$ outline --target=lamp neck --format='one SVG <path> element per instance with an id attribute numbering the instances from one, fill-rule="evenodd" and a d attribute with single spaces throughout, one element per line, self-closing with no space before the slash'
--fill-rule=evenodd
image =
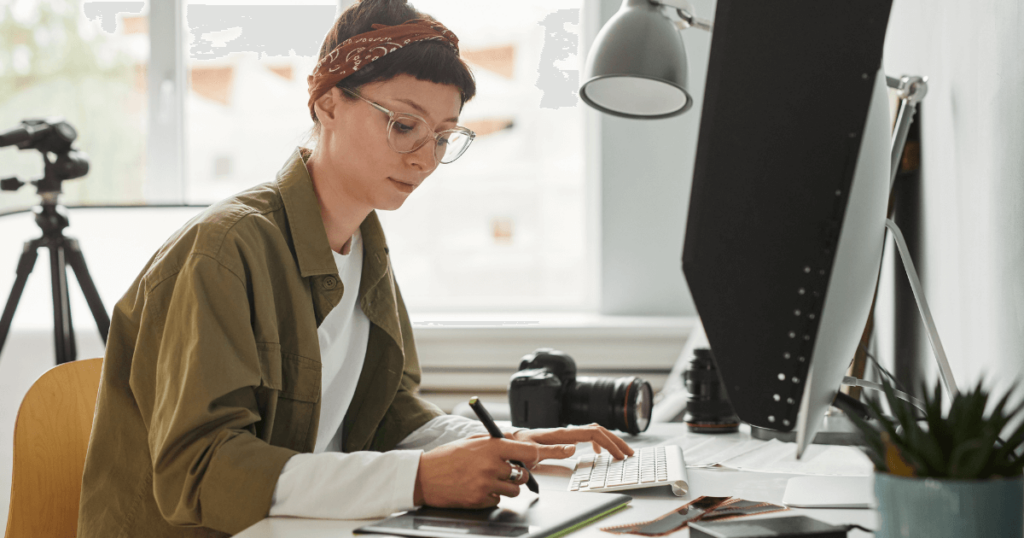
<path id="1" fill-rule="evenodd" d="M 713 24 L 711 20 L 696 17 L 696 12 L 691 3 L 687 0 L 639 0 L 639 2 L 635 2 L 631 0 L 624 0 L 623 6 L 646 2 L 661 7 L 667 7 L 675 9 L 680 20 L 675 23 L 682 29 L 694 27 L 711 32 L 713 29 Z"/>
<path id="2" fill-rule="evenodd" d="M 682 9 L 691 13 L 694 11 L 692 4 L 687 0 L 646 0 L 648 3 L 668 7 L 679 9 Z"/>

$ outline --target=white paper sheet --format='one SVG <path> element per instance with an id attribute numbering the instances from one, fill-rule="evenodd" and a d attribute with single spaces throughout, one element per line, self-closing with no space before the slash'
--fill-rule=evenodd
<path id="1" fill-rule="evenodd" d="M 766 441 L 761 443 L 761 448 L 721 461 L 720 466 L 749 471 L 771 473 L 781 473 L 822 476 L 868 476 L 872 474 L 873 466 L 870 460 L 860 449 L 853 447 L 825 445 L 809 445 L 800 461 L 796 459 L 796 443 L 786 443 L 776 440 Z"/>
<path id="2" fill-rule="evenodd" d="M 684 446 L 684 459 L 688 468 L 705 467 L 711 467 L 731 459 L 761 448 L 766 442 L 759 440 L 751 439 L 745 436 L 726 434 L 719 434 L 712 436 L 696 437 L 701 442 L 695 443 L 688 443 L 688 446 Z"/>

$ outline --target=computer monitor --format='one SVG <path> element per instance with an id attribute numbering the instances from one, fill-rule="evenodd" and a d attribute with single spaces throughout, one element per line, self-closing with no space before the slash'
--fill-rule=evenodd
<path id="1" fill-rule="evenodd" d="M 855 353 L 869 315 L 881 259 L 890 174 L 888 97 L 880 59 L 892 0 L 762 2 L 758 0 L 719 0 L 717 4 L 683 252 L 683 270 L 728 395 L 739 418 L 753 425 L 781 431 L 797 430 L 797 456 L 813 439 Z"/>

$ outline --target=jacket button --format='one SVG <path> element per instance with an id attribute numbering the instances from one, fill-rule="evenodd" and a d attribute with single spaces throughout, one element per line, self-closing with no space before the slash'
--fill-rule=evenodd
<path id="1" fill-rule="evenodd" d="M 332 276 L 328 276 L 324 278 L 323 283 L 324 288 L 329 290 L 334 289 L 337 285 L 337 279 Z"/>

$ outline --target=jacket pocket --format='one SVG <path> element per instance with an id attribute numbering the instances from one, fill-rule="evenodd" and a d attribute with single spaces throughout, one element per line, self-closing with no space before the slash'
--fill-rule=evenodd
<path id="1" fill-rule="evenodd" d="M 299 355 L 282 351 L 280 344 L 260 343 L 258 349 L 260 357 L 261 379 L 261 386 L 279 391 L 281 397 L 312 403 L 319 401 L 321 390 L 321 365 L 318 361 Z"/>
<path id="2" fill-rule="evenodd" d="M 256 429 L 257 436 L 273 445 L 286 447 L 302 452 L 311 452 L 314 448 L 321 387 L 321 364 L 317 361 L 300 355 L 282 352 L 279 344 L 259 344 L 260 366 L 262 370 L 261 385 L 256 391 L 261 407 L 260 413 L 264 420 Z"/>

